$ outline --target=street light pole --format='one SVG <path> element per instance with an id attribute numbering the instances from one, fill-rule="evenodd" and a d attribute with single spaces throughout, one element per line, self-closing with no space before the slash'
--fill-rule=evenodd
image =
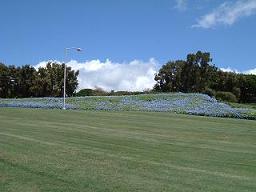
<path id="1" fill-rule="evenodd" d="M 67 76 L 66 71 L 66 64 L 64 61 L 64 81 L 63 96 L 63 110 L 67 109 L 66 108 L 66 74 Z M 78 51 L 78 52 L 82 51 L 82 49 L 77 47 L 71 47 L 69 48 L 65 48 L 65 59 L 67 62 L 67 57 L 68 51 L 73 49 L 74 50 Z"/>

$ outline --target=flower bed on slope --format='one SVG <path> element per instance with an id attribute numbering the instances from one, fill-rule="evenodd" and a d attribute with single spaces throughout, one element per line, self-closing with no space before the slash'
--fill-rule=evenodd
<path id="1" fill-rule="evenodd" d="M 252 119 L 256 119 L 256 110 L 252 109 L 240 108 L 233 108 L 227 104 L 219 102 L 215 99 L 208 96 L 208 95 L 192 93 L 191 94 L 177 93 L 170 93 L 166 94 L 147 94 L 143 95 L 121 96 L 99 96 L 79 97 L 75 97 L 67 98 L 67 103 L 66 108 L 69 109 L 92 110 L 117 111 L 146 111 L 169 112 L 181 113 L 185 114 L 200 115 L 220 117 L 230 117 Z M 55 108 L 59 109 L 63 107 L 62 101 L 63 102 L 62 98 L 29 98 L 25 99 L 0 99 L 0 107 L 12 107 L 35 108 Z"/>
<path id="2" fill-rule="evenodd" d="M 59 109 L 63 108 L 63 99 L 59 98 L 56 98 L 47 97 L 43 98 L 31 98 L 13 99 L 0 99 L 0 107 L 9 107 L 26 108 L 35 108 L 54 109 Z M 76 109 L 76 107 L 75 106 L 70 104 L 66 104 L 66 108 L 69 109 Z"/>

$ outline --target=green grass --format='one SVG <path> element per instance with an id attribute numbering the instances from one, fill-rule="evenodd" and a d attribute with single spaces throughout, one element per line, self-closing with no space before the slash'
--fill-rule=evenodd
<path id="1" fill-rule="evenodd" d="M 228 104 L 233 107 L 238 108 L 245 108 L 252 109 L 256 110 L 256 103 L 233 103 L 229 102 L 226 104 Z"/>
<path id="2" fill-rule="evenodd" d="M 256 192 L 256 121 L 202 117 L 182 115 L 177 115 L 169 113 L 133 112 L 109 112 L 24 109 L 0 108 L 0 191 L 26 192 L 35 191 L 69 192 L 74 191 L 107 191 L 111 192 L 118 191 L 133 191 L 157 192 L 164 191 L 193 192 L 197 191 L 206 192 Z"/>

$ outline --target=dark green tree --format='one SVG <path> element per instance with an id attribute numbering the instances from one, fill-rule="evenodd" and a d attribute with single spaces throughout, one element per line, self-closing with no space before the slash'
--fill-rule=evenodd
<path id="1" fill-rule="evenodd" d="M 187 60 L 185 61 L 180 60 L 176 61 L 169 62 L 161 68 L 157 74 L 156 73 L 155 79 L 157 82 L 153 89 L 165 92 L 171 91 L 194 92 L 201 92 L 210 87 L 215 77 L 217 72 L 217 68 L 213 65 L 211 63 L 212 60 L 209 53 L 204 53 L 199 51 L 195 54 L 187 54 Z"/>
<path id="2" fill-rule="evenodd" d="M 11 85 L 11 76 L 10 78 L 8 67 L 1 63 L 0 64 L 0 97 L 4 98 L 8 97 L 10 90 L 9 92 Z"/>
<path id="3" fill-rule="evenodd" d="M 45 68 L 39 68 L 35 75 L 34 83 L 32 87 L 32 88 L 36 94 L 36 96 L 50 96 L 59 97 L 63 95 L 64 75 L 64 64 L 61 64 L 53 62 L 48 62 Z M 67 67 L 66 70 L 67 74 L 66 83 L 66 92 L 67 96 L 72 96 L 74 93 L 78 85 L 78 80 L 77 78 L 79 74 L 79 71 L 72 70 L 71 67 Z"/>
<path id="4" fill-rule="evenodd" d="M 256 75 L 243 75 L 241 74 L 239 78 L 240 86 L 240 102 L 252 102 L 256 103 Z"/>
<path id="5" fill-rule="evenodd" d="M 154 88 L 156 90 L 166 92 L 172 91 L 173 92 L 183 91 L 182 76 L 182 71 L 185 64 L 185 61 L 179 60 L 177 61 L 171 61 L 164 65 L 162 67 L 156 75 L 155 77 L 155 81 L 157 81 L 157 83 Z"/>
<path id="6" fill-rule="evenodd" d="M 21 67 L 17 71 L 15 79 L 16 83 L 16 87 L 15 91 L 17 91 L 17 96 L 20 97 L 29 97 L 33 96 L 33 93 L 30 88 L 32 87 L 33 83 L 34 75 L 36 71 L 35 68 L 29 65 L 25 65 Z"/>
<path id="7" fill-rule="evenodd" d="M 45 67 L 41 67 L 37 70 L 33 67 L 29 65 L 25 65 L 20 67 L 11 66 L 7 66 L 3 64 L 0 64 L 0 97 L 4 98 L 11 97 L 45 97 L 51 96 L 58 97 L 63 95 L 63 88 L 64 80 L 63 82 L 64 70 L 64 64 L 60 64 L 52 62 L 49 62 Z M 67 67 L 66 92 L 68 96 L 73 95 L 78 85 L 77 76 L 78 78 L 79 71 L 75 71 L 70 68 L 72 67 Z"/>

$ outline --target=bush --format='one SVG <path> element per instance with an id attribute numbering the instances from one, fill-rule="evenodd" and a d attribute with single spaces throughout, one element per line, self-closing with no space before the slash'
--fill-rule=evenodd
<path id="1" fill-rule="evenodd" d="M 206 88 L 203 92 L 203 93 L 209 95 L 207 96 L 214 97 L 216 95 L 216 91 L 212 89 L 208 88 Z"/>
<path id="2" fill-rule="evenodd" d="M 82 89 L 77 93 L 74 95 L 78 97 L 89 96 L 107 96 L 109 93 L 100 88 L 95 88 L 97 89 Z"/>
<path id="3" fill-rule="evenodd" d="M 220 91 L 216 93 L 216 99 L 224 101 L 233 102 L 237 102 L 237 99 L 235 95 L 231 92 L 224 92 Z"/>
<path id="4" fill-rule="evenodd" d="M 240 98 L 241 90 L 240 88 L 234 87 L 232 91 L 232 92 L 236 97 L 238 100 Z"/>
<path id="5" fill-rule="evenodd" d="M 80 90 L 77 94 L 76 92 L 76 96 L 80 96 L 78 97 L 83 96 L 93 96 L 93 90 L 91 89 L 84 89 Z"/>

